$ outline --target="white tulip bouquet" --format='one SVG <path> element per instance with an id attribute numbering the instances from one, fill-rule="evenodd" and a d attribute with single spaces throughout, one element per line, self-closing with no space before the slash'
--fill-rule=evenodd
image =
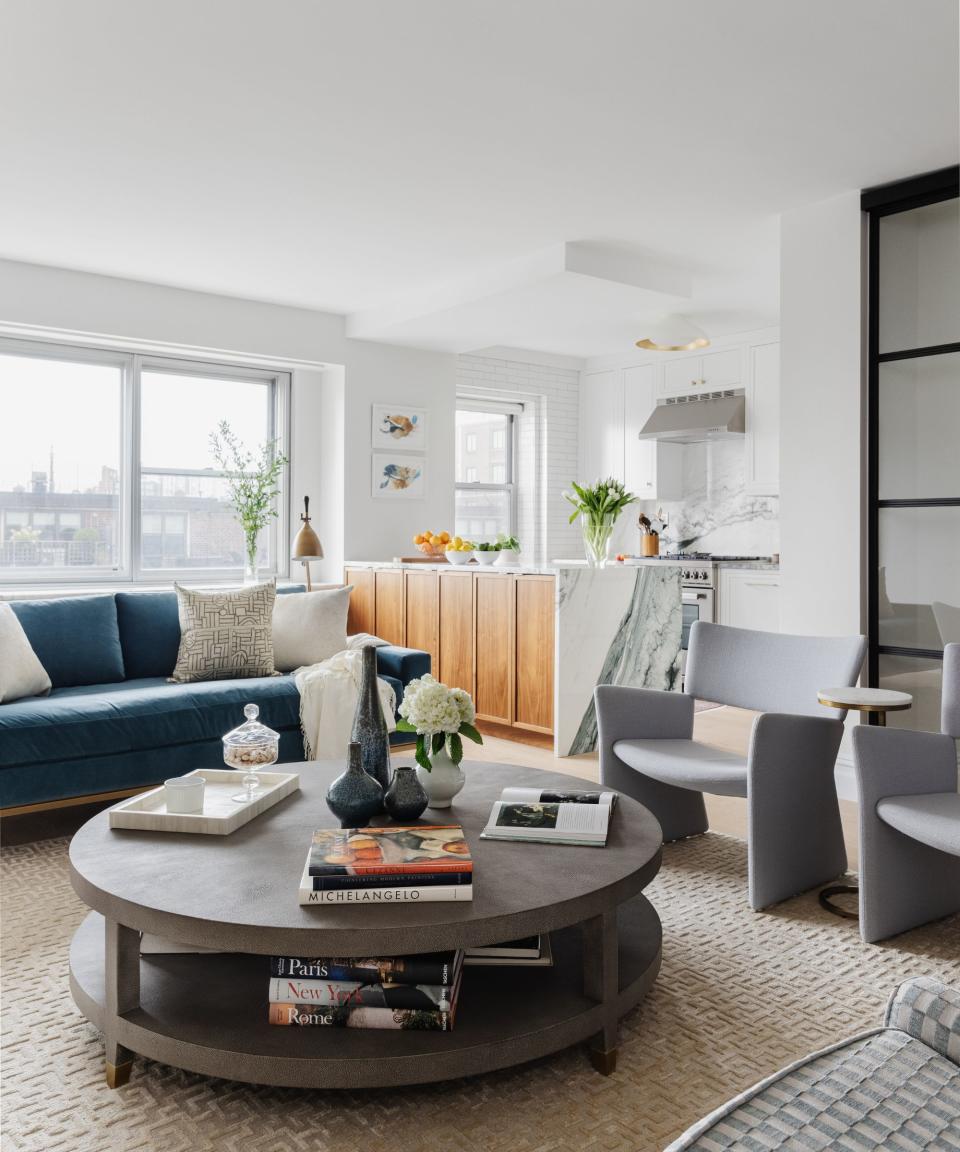
<path id="1" fill-rule="evenodd" d="M 403 699 L 398 710 L 401 718 L 397 723 L 397 730 L 417 734 L 415 759 L 427 771 L 431 770 L 430 753 L 439 753 L 446 744 L 448 755 L 455 765 L 459 765 L 463 757 L 463 735 L 481 745 L 483 738 L 474 725 L 475 709 L 469 693 L 459 688 L 451 688 L 439 682 L 430 674 L 410 682 L 405 689 Z"/>

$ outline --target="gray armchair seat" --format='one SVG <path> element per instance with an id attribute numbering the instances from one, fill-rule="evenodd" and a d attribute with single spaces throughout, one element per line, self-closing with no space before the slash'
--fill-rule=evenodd
<path id="1" fill-rule="evenodd" d="M 958 793 L 957 740 L 960 735 L 960 643 L 950 643 L 944 649 L 942 688 L 941 733 L 859 726 L 853 733 L 854 761 L 860 792 L 860 932 L 865 942 L 875 942 L 960 911 L 960 797 Z"/>
<path id="2" fill-rule="evenodd" d="M 697 622 L 691 627 L 684 693 L 662 692 L 608 685 L 595 688 L 602 782 L 642 802 L 659 819 L 665 841 L 678 840 L 708 830 L 703 793 L 746 798 L 748 803 L 749 903 L 758 910 L 834 878 L 846 869 L 846 857 L 833 771 L 843 729 L 842 714 L 818 704 L 817 690 L 828 684 L 855 684 L 865 652 L 865 638 L 806 637 L 767 633 Z M 748 755 L 744 758 L 692 739 L 695 697 L 760 712 L 754 723 Z"/>

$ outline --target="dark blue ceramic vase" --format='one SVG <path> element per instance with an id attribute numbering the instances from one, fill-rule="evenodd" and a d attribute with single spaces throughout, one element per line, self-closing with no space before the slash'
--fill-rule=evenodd
<path id="1" fill-rule="evenodd" d="M 344 828 L 359 828 L 367 825 L 371 817 L 380 812 L 383 806 L 383 790 L 378 782 L 363 769 L 360 743 L 353 741 L 348 748 L 348 768 L 330 784 L 326 796 L 328 806 Z"/>
<path id="2" fill-rule="evenodd" d="M 372 646 L 365 646 L 362 650 L 362 677 L 357 706 L 354 716 L 351 739 L 360 743 L 363 769 L 379 783 L 385 793 L 390 782 L 389 736 L 379 695 L 376 648 Z"/>
<path id="3" fill-rule="evenodd" d="M 418 820 L 428 805 L 428 796 L 420 782 L 413 767 L 400 765 L 396 768 L 390 785 L 384 796 L 384 808 L 391 818 L 401 823 Z"/>

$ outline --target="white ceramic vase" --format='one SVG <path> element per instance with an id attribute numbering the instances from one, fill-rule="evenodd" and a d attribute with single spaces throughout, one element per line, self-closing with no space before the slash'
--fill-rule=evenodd
<path id="1" fill-rule="evenodd" d="M 445 746 L 439 751 L 430 755 L 432 769 L 429 773 L 421 767 L 417 766 L 417 776 L 428 797 L 428 808 L 450 808 L 452 800 L 464 787 L 465 777 L 462 769 L 451 760 Z M 430 738 L 427 736 L 428 748 Z"/>

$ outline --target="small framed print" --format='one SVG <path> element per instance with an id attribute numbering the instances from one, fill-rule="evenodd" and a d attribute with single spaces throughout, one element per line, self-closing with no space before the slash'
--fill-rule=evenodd
<path id="1" fill-rule="evenodd" d="M 373 497 L 403 500 L 413 500 L 424 499 L 426 494 L 426 457 L 402 454 L 382 453 L 374 453 L 372 457 L 372 493 Z"/>
<path id="2" fill-rule="evenodd" d="M 372 411 L 371 445 L 374 451 L 416 451 L 421 452 L 426 449 L 427 413 L 425 409 L 413 408 L 398 404 L 373 404 Z"/>

